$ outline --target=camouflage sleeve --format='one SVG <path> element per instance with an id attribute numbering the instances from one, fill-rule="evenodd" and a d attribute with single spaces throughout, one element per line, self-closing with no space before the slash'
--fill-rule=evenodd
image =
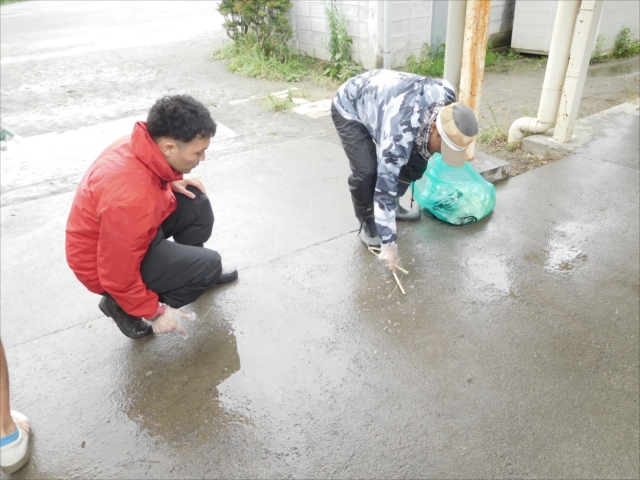
<path id="1" fill-rule="evenodd" d="M 396 218 L 397 202 L 396 204 L 398 177 L 401 169 L 406 163 L 413 147 L 414 139 L 409 123 L 394 127 L 397 129 L 395 135 L 385 135 L 380 141 L 378 148 L 378 174 L 374 197 L 374 213 L 377 232 L 383 244 L 394 244 L 397 238 L 396 227 Z M 385 128 L 385 132 L 390 131 Z"/>

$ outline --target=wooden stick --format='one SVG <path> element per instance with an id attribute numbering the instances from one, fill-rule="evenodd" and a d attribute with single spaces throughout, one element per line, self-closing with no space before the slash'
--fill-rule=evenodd
<path id="1" fill-rule="evenodd" d="M 395 265 L 396 268 L 405 274 L 409 274 L 409 272 L 398 265 Z"/>
<path id="2" fill-rule="evenodd" d="M 401 291 L 404 296 L 406 293 L 402 286 L 398 277 L 394 270 L 393 273 L 393 275 L 397 283 L 397 284 Z"/>
<path id="3" fill-rule="evenodd" d="M 379 253 L 376 253 L 376 251 L 381 251 L 381 249 L 380 248 L 368 246 L 368 250 L 372 253 L 377 256 L 379 256 Z M 409 271 L 406 270 L 398 265 L 395 265 L 396 268 L 405 274 L 409 274 Z"/>

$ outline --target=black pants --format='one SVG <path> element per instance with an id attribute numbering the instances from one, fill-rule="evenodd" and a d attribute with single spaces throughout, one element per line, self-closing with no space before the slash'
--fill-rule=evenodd
<path id="1" fill-rule="evenodd" d="M 161 302 L 175 308 L 179 308 L 194 301 L 205 291 L 213 286 L 220 279 L 222 268 L 221 259 L 218 253 L 202 246 L 211 236 L 214 221 L 214 217 L 209 199 L 195 187 L 189 185 L 188 190 L 195 194 L 197 198 L 191 199 L 181 194 L 176 194 L 177 208 L 161 225 L 141 264 L 141 275 L 148 289 L 158 294 Z M 174 242 L 166 240 L 173 237 Z"/>
<path id="2" fill-rule="evenodd" d="M 344 150 L 349 160 L 352 173 L 349 177 L 348 182 L 352 197 L 359 202 L 367 206 L 373 204 L 374 193 L 377 180 L 377 158 L 376 145 L 371 135 L 365 126 L 359 122 L 345 119 L 332 104 L 331 109 L 332 118 Z M 404 195 L 410 183 L 421 178 L 427 167 L 427 160 L 413 149 L 407 163 L 401 169 L 398 179 L 398 197 Z"/>

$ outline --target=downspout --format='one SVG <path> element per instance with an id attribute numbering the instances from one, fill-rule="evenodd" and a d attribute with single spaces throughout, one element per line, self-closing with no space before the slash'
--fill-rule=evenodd
<path id="1" fill-rule="evenodd" d="M 552 38 L 537 118 L 527 117 L 520 118 L 513 122 L 508 133 L 508 143 L 520 145 L 525 132 L 537 134 L 542 133 L 552 128 L 557 116 L 565 78 L 569 61 L 571 45 L 576 21 L 581 5 L 581 0 L 559 0 Z"/>
<path id="2" fill-rule="evenodd" d="M 383 23 L 383 68 L 387 69 L 391 69 L 391 31 L 390 8 L 391 0 L 383 1 Z"/>
<path id="3" fill-rule="evenodd" d="M 591 54 L 595 43 L 598 25 L 601 18 L 604 0 L 583 0 L 576 25 L 576 29 L 571 47 L 571 54 L 562 93 L 553 140 L 564 143 L 571 141 L 574 128 L 583 92 Z"/>
<path id="4" fill-rule="evenodd" d="M 449 0 L 447 19 L 447 25 L 445 45 L 444 80 L 449 81 L 456 91 L 457 96 L 459 92 L 462 64 L 463 46 L 467 0 Z"/>

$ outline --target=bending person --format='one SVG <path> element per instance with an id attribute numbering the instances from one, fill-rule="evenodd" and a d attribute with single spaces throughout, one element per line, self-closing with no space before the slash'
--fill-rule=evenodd
<path id="1" fill-rule="evenodd" d="M 396 221 L 416 221 L 420 219 L 420 210 L 407 210 L 400 205 L 399 200 L 405 193 L 411 182 L 420 179 L 426 170 L 428 160 L 435 152 L 441 152 L 444 160 L 449 165 L 459 167 L 464 166 L 466 149 L 478 132 L 478 125 L 474 113 L 466 106 L 456 102 L 455 92 L 449 83 L 413 74 L 389 70 L 374 70 L 352 78 L 343 84 L 336 93 L 331 108 L 332 118 L 349 161 L 352 173 L 348 180 L 356 217 L 360 223 L 359 236 L 366 245 L 382 248 L 380 258 L 391 271 L 400 263 L 397 247 Z"/>

